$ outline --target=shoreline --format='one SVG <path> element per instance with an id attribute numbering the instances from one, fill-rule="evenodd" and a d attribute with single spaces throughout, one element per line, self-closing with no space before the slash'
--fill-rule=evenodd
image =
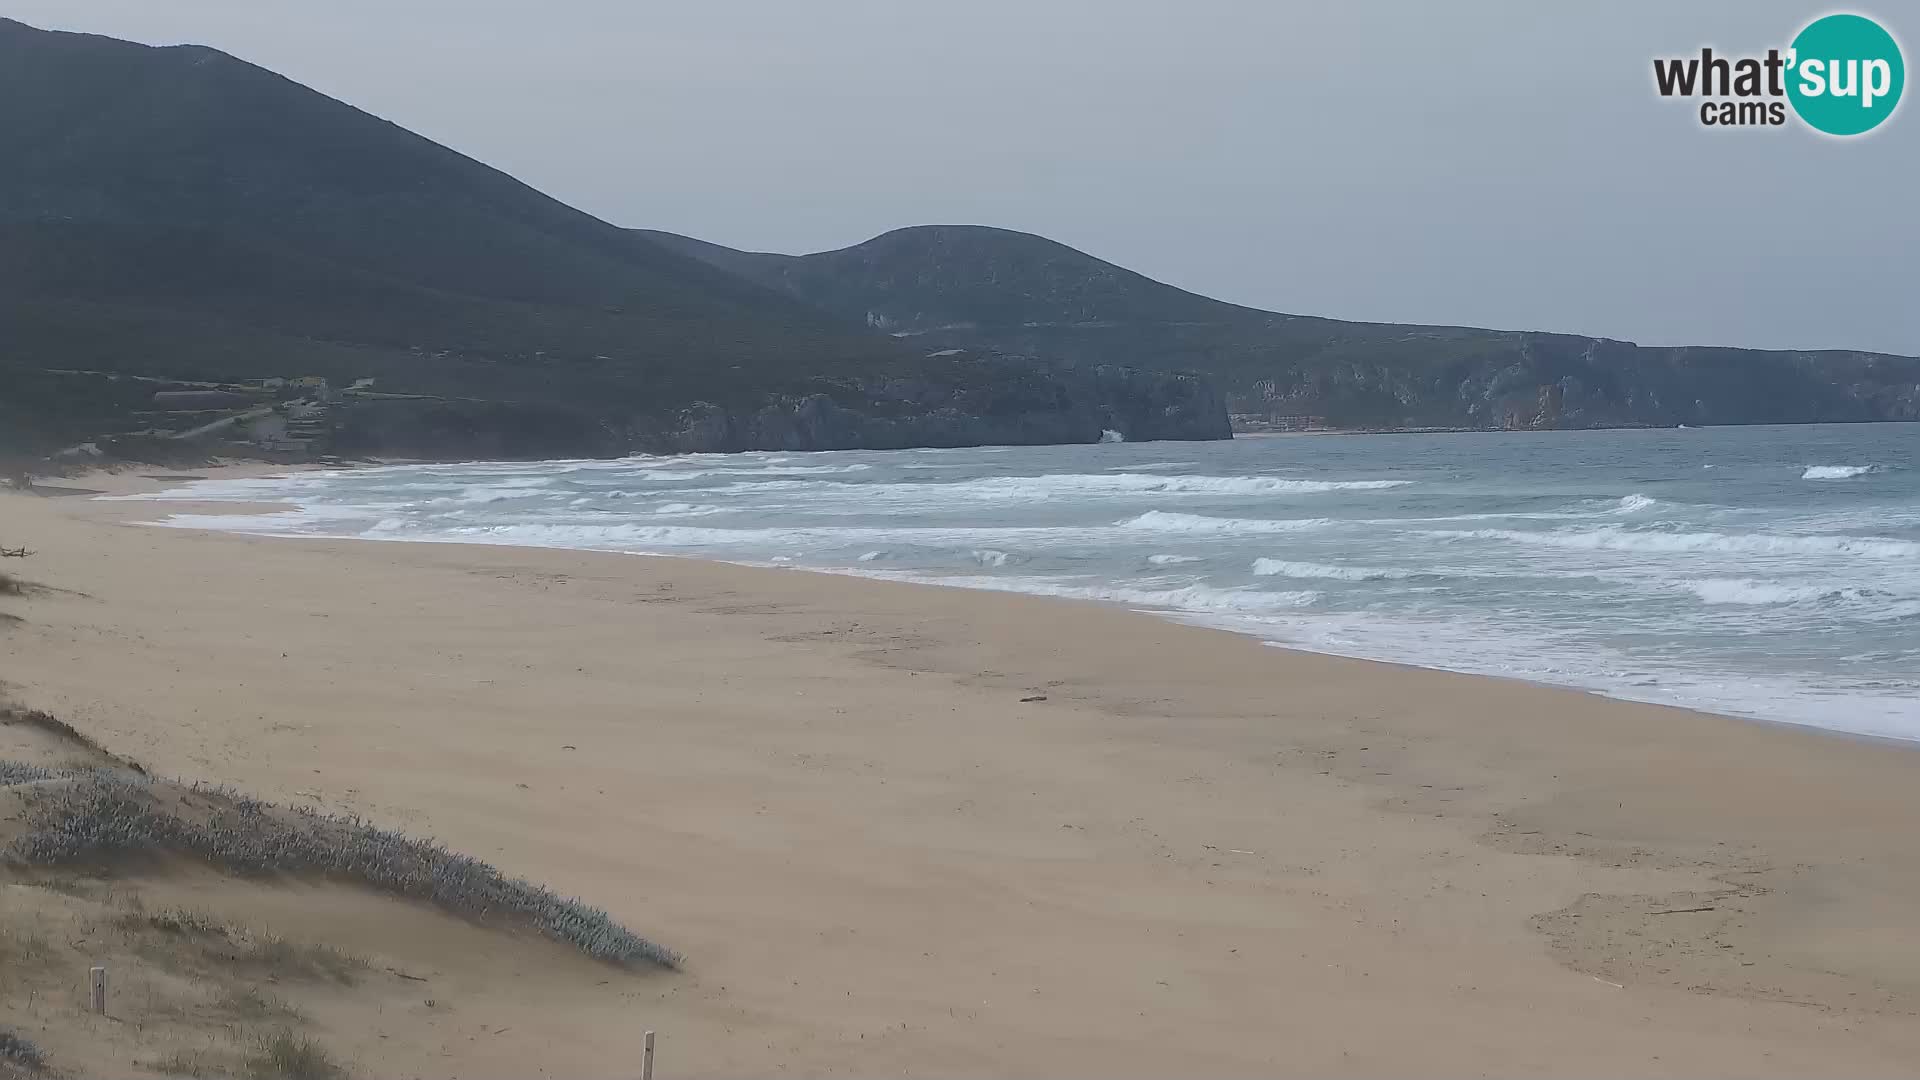
<path id="1" fill-rule="evenodd" d="M 1285 651 L 1389 665 L 1416 670 L 1472 676 L 1590 695 L 1627 703 L 1678 709 L 1769 726 L 1781 726 L 1908 748 L 1920 748 L 1920 737 L 1834 726 L 1815 718 L 1795 719 L 1765 715 L 1727 701 L 1699 700 L 1685 688 L 1661 687 L 1661 693 L 1636 693 L 1631 685 L 1611 686 L 1589 681 L 1556 681 L 1542 676 L 1428 663 L 1383 652 L 1347 651 L 1316 647 L 1313 643 L 1273 638 L 1260 629 L 1242 627 L 1231 617 L 1172 607 L 1160 607 L 1115 599 L 1085 598 L 954 583 L 943 577 L 908 571 L 868 570 L 853 566 L 807 565 L 682 553 L 501 544 L 480 540 L 434 537 L 332 536 L 225 529 L 193 522 L 173 524 L 173 517 L 258 516 L 306 511 L 305 503 L 152 499 L 156 515 L 170 520 L 142 522 L 151 526 L 212 532 L 231 532 L 282 539 L 330 539 L 574 551 L 689 560 L 761 570 L 794 570 L 816 574 L 917 585 L 1036 596 L 1047 599 L 1080 599 L 1110 609 L 1149 615 L 1177 624 L 1233 633 Z M 256 479 L 312 471 L 352 471 L 331 466 L 281 466 L 234 464 L 199 471 L 211 474 L 180 479 Z M 140 496 L 162 489 L 149 475 L 114 481 L 108 491 L 93 493 L 139 505 Z M 1278 437 L 1338 433 L 1324 432 L 1270 433 Z M 367 467 L 416 463 L 378 462 Z"/>
<path id="2" fill-rule="evenodd" d="M 1904 834 L 1920 810 L 1910 759 L 1867 741 L 1508 680 L 1310 653 L 1103 604 L 665 557 L 463 544 L 372 544 L 124 526 L 148 505 L 0 495 L 0 532 L 40 553 L 9 570 L 62 591 L 7 605 L 25 621 L 1 630 L 11 695 L 156 768 L 429 834 L 608 910 L 687 953 L 689 969 L 628 1008 L 671 1035 L 684 1074 L 875 1072 L 1240 1075 L 1279 1071 L 1337 1074 L 1901 1074 L 1920 1053 L 1920 864 Z M 544 1062 L 605 1073 L 590 1041 Z M 522 1003 L 515 1026 L 553 1022 Z"/>

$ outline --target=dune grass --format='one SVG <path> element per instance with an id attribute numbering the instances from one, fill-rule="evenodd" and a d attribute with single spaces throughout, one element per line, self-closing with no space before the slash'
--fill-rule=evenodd
<path id="1" fill-rule="evenodd" d="M 153 912 L 137 910 L 127 912 L 118 920 L 123 928 L 136 931 L 144 927 L 160 931 L 165 934 L 198 937 L 228 937 L 230 932 L 226 925 L 210 913 L 194 909 L 175 907 Z"/>
<path id="2" fill-rule="evenodd" d="M 0 760 L 0 787 L 42 781 L 72 774 L 68 771 L 51 769 L 19 762 Z"/>
<path id="3" fill-rule="evenodd" d="M 317 1041 L 284 1028 L 261 1040 L 256 1050 L 248 1056 L 245 1063 L 249 1080 L 331 1080 L 344 1075 L 344 1070 Z"/>
<path id="4" fill-rule="evenodd" d="M 271 1017 L 277 1017 L 298 1020 L 305 1019 L 301 1011 L 283 999 L 254 987 L 238 986 L 227 988 L 218 994 L 212 1003 L 214 1008 L 224 1014 L 242 1020 L 259 1020 Z"/>
<path id="5" fill-rule="evenodd" d="M 163 850 L 191 855 L 228 872 L 246 876 L 316 875 L 360 883 L 395 895 L 428 901 L 450 912 L 477 920 L 500 918 L 527 923 L 593 957 L 615 963 L 677 968 L 681 957 L 617 924 L 603 911 L 521 879 L 511 878 L 483 861 L 451 852 L 437 843 L 374 827 L 359 819 L 320 814 L 304 808 L 288 811 L 222 788 L 175 789 L 132 774 L 104 769 L 59 772 L 0 763 L 0 775 L 64 781 L 22 789 L 28 808 L 27 829 L 3 852 L 9 858 L 32 865 L 57 866 Z"/>
<path id="6" fill-rule="evenodd" d="M 43 1053 L 35 1044 L 14 1032 L 0 1027 L 0 1064 L 29 1073 L 38 1073 L 46 1069 L 47 1064 Z"/>
<path id="7" fill-rule="evenodd" d="M 163 1075 L 199 1078 L 228 1074 L 214 1057 L 202 1051 L 180 1050 L 146 1063 L 145 1067 Z"/>

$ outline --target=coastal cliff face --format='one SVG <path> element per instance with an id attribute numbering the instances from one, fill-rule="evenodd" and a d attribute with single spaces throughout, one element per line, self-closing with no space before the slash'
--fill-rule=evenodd
<path id="1" fill-rule="evenodd" d="M 1780 352 L 1716 348 L 1653 348 L 1622 341 L 1518 332 L 1470 342 L 1436 341 L 1434 358 L 1417 362 L 1354 358 L 1325 366 L 1302 362 L 1276 364 L 1260 378 L 1233 383 L 1233 411 L 1241 416 L 1320 415 L 1358 426 L 1403 424 L 1489 428 L 1565 428 L 1894 421 L 1920 420 L 1920 359 L 1856 352 Z"/>
<path id="2" fill-rule="evenodd" d="M 333 451 L 350 455 L 438 458 L 532 458 L 616 456 L 633 453 L 786 451 L 1092 443 L 1116 435 L 1129 441 L 1226 439 L 1232 437 L 1224 401 L 1207 381 L 1192 376 L 1109 367 L 1065 368 L 1014 358 L 981 358 L 929 373 L 843 382 L 819 382 L 810 392 L 773 394 L 729 404 L 702 401 L 662 414 L 627 415 L 574 408 L 422 399 L 350 400 L 339 407 Z"/>
<path id="3" fill-rule="evenodd" d="M 783 396 L 745 410 L 702 403 L 684 411 L 667 427 L 635 431 L 633 440 L 640 449 L 679 452 L 840 449 L 1091 443 L 1116 435 L 1129 441 L 1226 439 L 1232 436 L 1224 402 L 1208 383 L 1194 376 L 1101 367 L 1088 370 L 1048 369 L 1010 358 L 984 362 L 981 382 L 969 386 L 925 379 L 897 379 L 850 388 L 838 398 L 824 391 L 799 397 Z"/>
<path id="4" fill-rule="evenodd" d="M 1469 428 L 1650 426 L 1920 420 L 1920 358 L 1847 351 L 1773 351 L 1701 347 L 1649 347 L 1604 338 L 1458 327 L 1349 322 L 1251 309 L 1189 293 L 1038 236 L 979 226 L 924 226 L 897 230 L 845 249 L 801 256 L 743 252 L 668 233 L 644 233 L 654 242 L 903 341 L 939 348 L 989 349 L 1062 361 L 1197 372 L 1219 385 L 1234 416 L 1252 423 L 1306 419 L 1342 427 L 1436 426 Z"/>

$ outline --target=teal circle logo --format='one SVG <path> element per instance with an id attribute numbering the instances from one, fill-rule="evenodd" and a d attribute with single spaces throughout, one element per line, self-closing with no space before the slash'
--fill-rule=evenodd
<path id="1" fill-rule="evenodd" d="M 1817 19 L 1800 31 L 1791 44 L 1788 97 L 1797 115 L 1812 128 L 1833 136 L 1851 136 L 1866 133 L 1884 122 L 1896 109 L 1904 87 L 1904 63 L 1898 44 L 1889 32 L 1869 18 L 1853 14 L 1834 14 Z"/>

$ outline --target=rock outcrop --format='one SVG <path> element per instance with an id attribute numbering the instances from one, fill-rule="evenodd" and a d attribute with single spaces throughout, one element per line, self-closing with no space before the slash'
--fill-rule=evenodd
<path id="1" fill-rule="evenodd" d="M 688 452 L 1021 445 L 1098 442 L 1110 430 L 1130 441 L 1226 439 L 1232 436 L 1223 400 L 1206 381 L 1195 376 L 1103 367 L 1084 370 L 1049 368 L 1011 359 L 982 362 L 978 381 L 957 384 L 950 380 L 896 379 L 843 388 L 846 392 L 780 396 L 740 409 L 703 402 L 687 409 L 662 426 L 637 429 L 631 439 L 637 449 Z"/>
<path id="2" fill-rule="evenodd" d="M 1011 357 L 990 357 L 937 367 L 920 373 L 841 382 L 819 381 L 811 392 L 770 394 L 726 404 L 703 400 L 662 414 L 621 415 L 616 412 L 501 403 L 427 399 L 366 401 L 341 406 L 333 444 L 337 453 L 428 458 L 537 458 L 615 456 L 631 453 L 731 452 L 747 450 L 817 450 L 1095 443 L 1112 431 L 1130 441 L 1223 439 L 1232 437 L 1223 399 L 1207 381 L 1194 376 L 1108 367 L 1064 368 Z"/>
<path id="3" fill-rule="evenodd" d="M 1180 290 L 1041 237 L 979 226 L 924 226 L 893 231 L 849 248 L 803 256 L 742 252 L 672 234 L 649 232 L 644 237 L 719 268 L 921 347 L 991 350 L 1059 361 L 1198 372 L 1217 384 L 1234 414 L 1259 424 L 1308 419 L 1344 427 L 1593 427 L 1908 420 L 1920 418 L 1920 358 L 1850 351 L 1776 351 L 1699 347 L 1651 347 L 1581 336 L 1457 327 L 1348 322 L 1245 308 Z"/>

